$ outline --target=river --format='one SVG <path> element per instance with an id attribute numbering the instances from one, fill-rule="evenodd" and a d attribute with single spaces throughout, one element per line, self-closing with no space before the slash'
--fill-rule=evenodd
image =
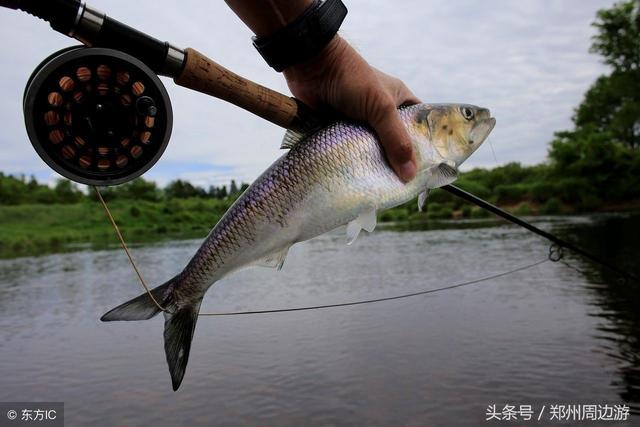
<path id="1" fill-rule="evenodd" d="M 532 405 L 534 416 L 549 421 L 551 404 L 628 405 L 636 424 L 640 419 L 640 317 L 638 284 L 620 282 L 614 274 L 567 253 L 563 262 L 550 262 L 476 284 L 400 300 L 321 310 L 199 319 L 184 382 L 178 392 L 172 391 L 163 351 L 162 316 L 147 321 L 101 323 L 102 313 L 142 292 L 122 250 L 115 248 L 0 261 L 0 401 L 64 401 L 67 426 L 262 425 L 292 426 L 309 425 L 501 425 L 497 421 L 485 422 L 489 407 Z M 204 298 L 203 312 L 257 310 L 337 303 L 397 295 L 456 284 L 525 266 L 547 257 L 549 243 L 514 226 L 473 222 L 456 223 L 456 229 L 380 229 L 371 234 L 363 233 L 352 246 L 346 246 L 344 234 L 337 231 L 293 247 L 281 272 L 255 266 L 221 280 Z M 536 225 L 571 239 L 624 268 L 640 274 L 640 216 L 627 215 L 536 218 Z M 181 270 L 199 245 L 197 240 L 156 243 L 132 249 L 148 283 L 160 284 Z M 632 425 L 631 421 L 603 425 Z"/>

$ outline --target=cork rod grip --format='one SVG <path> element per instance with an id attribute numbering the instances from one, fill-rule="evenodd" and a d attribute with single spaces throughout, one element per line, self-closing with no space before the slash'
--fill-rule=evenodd
<path id="1" fill-rule="evenodd" d="M 195 50 L 188 47 L 185 52 L 186 60 L 182 73 L 174 79 L 177 84 L 224 100 L 253 113 L 273 123 L 289 129 L 298 119 L 298 103 L 295 99 L 274 91 L 242 77 L 232 72 Z"/>

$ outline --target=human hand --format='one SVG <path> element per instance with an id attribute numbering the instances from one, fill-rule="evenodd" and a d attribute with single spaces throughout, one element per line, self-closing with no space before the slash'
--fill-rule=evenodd
<path id="1" fill-rule="evenodd" d="M 336 35 L 326 47 L 315 57 L 305 63 L 292 66 L 284 70 L 284 76 L 293 95 L 313 108 L 330 107 L 355 120 L 361 120 L 372 126 L 378 136 L 390 163 L 397 175 L 406 182 L 412 179 L 416 173 L 415 156 L 409 135 L 397 111 L 397 107 L 403 104 L 411 104 L 420 102 L 418 98 L 398 79 L 383 73 L 372 67 L 344 40 Z"/>

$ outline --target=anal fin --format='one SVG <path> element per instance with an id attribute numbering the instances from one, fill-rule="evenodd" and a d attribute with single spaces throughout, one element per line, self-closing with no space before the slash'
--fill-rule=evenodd
<path id="1" fill-rule="evenodd" d="M 347 234 L 347 245 L 351 245 L 355 241 L 359 234 L 362 228 L 369 232 L 373 232 L 377 224 L 376 211 L 375 209 L 369 209 L 359 214 L 357 218 L 351 221 L 347 226 L 346 232 Z"/>
<path id="2" fill-rule="evenodd" d="M 276 268 L 277 270 L 281 270 L 282 268 L 290 247 L 286 247 L 286 248 L 268 255 L 265 257 L 256 261 L 254 264 L 260 266 L 272 268 Z"/>

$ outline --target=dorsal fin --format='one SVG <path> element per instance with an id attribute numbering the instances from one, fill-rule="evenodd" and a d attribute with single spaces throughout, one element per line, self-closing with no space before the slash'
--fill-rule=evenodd
<path id="1" fill-rule="evenodd" d="M 305 133 L 291 129 L 286 131 L 286 132 L 283 138 L 280 148 L 283 149 L 291 149 L 301 141 L 305 139 L 309 134 Z"/>

